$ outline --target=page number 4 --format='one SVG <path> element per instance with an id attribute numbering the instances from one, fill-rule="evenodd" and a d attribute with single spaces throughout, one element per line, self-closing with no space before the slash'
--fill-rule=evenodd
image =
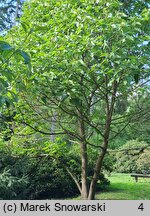
<path id="1" fill-rule="evenodd" d="M 138 208 L 139 210 L 143 211 L 144 209 L 143 203 L 141 203 Z"/>

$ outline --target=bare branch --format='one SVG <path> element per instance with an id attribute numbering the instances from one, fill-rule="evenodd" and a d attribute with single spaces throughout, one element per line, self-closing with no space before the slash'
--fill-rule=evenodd
<path id="1" fill-rule="evenodd" d="M 27 126 L 28 126 L 35 131 L 41 133 L 41 134 L 50 135 L 55 135 L 66 134 L 66 132 L 52 132 L 54 133 L 46 132 L 42 131 L 32 126 L 26 122 L 23 121 L 22 123 L 26 125 Z"/>

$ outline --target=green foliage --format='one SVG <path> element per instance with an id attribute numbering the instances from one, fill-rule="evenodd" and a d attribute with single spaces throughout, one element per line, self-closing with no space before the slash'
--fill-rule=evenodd
<path id="1" fill-rule="evenodd" d="M 25 195 L 25 191 L 28 185 L 28 178 L 24 176 L 23 176 L 19 178 L 12 175 L 11 174 L 10 170 L 6 169 L 4 169 L 3 172 L 0 173 L 0 199 L 6 200 L 15 199 L 23 199 L 23 198 Z"/>
<path id="2" fill-rule="evenodd" d="M 29 51 L 32 57 L 33 69 L 34 73 L 30 84 L 37 83 L 40 85 L 44 83 L 50 87 L 45 89 L 46 93 L 52 90 L 51 94 L 59 100 L 60 106 L 63 102 L 63 106 L 68 103 L 78 107 L 83 97 L 81 92 L 81 86 L 79 85 L 80 75 L 85 73 L 90 82 L 93 78 L 97 81 L 102 81 L 104 74 L 108 74 L 110 87 L 114 79 L 118 79 L 123 72 L 124 76 L 124 85 L 119 90 L 124 89 L 130 85 L 137 75 L 140 76 L 140 70 L 144 63 L 147 62 L 147 57 L 144 53 L 145 49 L 141 46 L 139 46 L 145 39 L 147 33 L 144 28 L 144 36 L 142 37 L 141 32 L 145 25 L 146 19 L 148 12 L 141 12 L 141 18 L 132 16 L 127 19 L 127 16 L 119 9 L 121 5 L 119 1 L 109 1 L 108 3 L 91 1 L 87 3 L 86 1 L 78 2 L 73 2 L 68 0 L 59 2 L 55 1 L 44 1 L 44 4 L 37 0 L 35 0 L 25 5 L 24 14 L 21 19 L 23 26 L 18 29 L 19 33 L 19 38 L 25 49 Z M 26 42 L 27 43 L 23 43 L 26 34 L 25 31 L 28 31 L 33 30 Z M 45 104 L 46 98 L 43 93 L 41 96 Z M 33 91 L 41 91 L 43 90 L 36 87 Z M 16 36 L 15 30 L 11 31 L 15 38 Z M 86 89 L 87 95 L 91 92 Z M 138 57 L 141 52 L 142 54 L 141 58 Z M 90 88 L 94 88 L 93 84 Z"/>
<path id="3" fill-rule="evenodd" d="M 129 139 L 128 138 L 128 133 L 127 135 L 126 130 L 123 131 L 123 132 L 118 135 L 115 139 L 111 140 L 110 145 L 109 144 L 110 149 L 116 149 L 117 150 L 118 149 L 126 143 Z"/>
<path id="4" fill-rule="evenodd" d="M 30 61 L 30 57 L 27 53 L 20 49 L 18 49 L 8 43 L 9 42 L 4 41 L 3 37 L 0 37 L 0 108 L 4 106 L 4 107 L 9 108 L 11 103 L 12 104 L 17 101 L 16 90 L 16 82 L 13 81 L 16 79 L 16 75 L 14 71 L 13 64 L 22 64 L 20 65 L 26 64 L 28 69 L 29 69 L 31 65 Z"/>
<path id="5" fill-rule="evenodd" d="M 115 162 L 114 157 L 113 155 L 108 153 L 108 155 L 107 153 L 103 162 L 102 171 L 102 173 L 106 173 L 109 174 L 113 171 L 113 167 L 114 163 Z M 94 169 L 91 167 L 94 167 L 94 162 L 96 157 L 97 159 L 98 155 L 98 151 L 97 148 L 93 149 L 94 148 L 89 148 L 89 154 L 90 156 L 88 162 L 89 162 L 89 166 L 91 171 L 91 176 L 90 176 L 92 179 L 92 171 L 93 173 L 92 169 Z"/>
<path id="6" fill-rule="evenodd" d="M 46 158 L 48 159 L 42 159 L 34 171 L 33 169 L 30 178 L 30 182 L 28 194 L 29 199 L 55 199 L 69 197 L 77 195 L 79 192 L 74 182 L 71 178 L 57 161 L 54 159 Z"/>
<path id="7" fill-rule="evenodd" d="M 116 160 L 115 168 L 117 172 L 128 173 L 136 172 L 135 173 L 141 172 L 139 173 L 149 172 L 149 168 L 148 171 L 145 164 L 145 170 L 140 169 L 140 158 L 142 157 L 142 159 L 141 160 L 145 158 L 146 161 L 144 150 L 145 149 L 149 146 L 148 145 L 146 142 L 140 142 L 137 140 L 132 140 L 130 141 L 129 141 L 124 145 L 120 148 L 119 149 L 115 156 Z M 148 160 L 147 163 L 148 164 L 149 164 Z M 139 162 L 137 162 L 138 160 Z"/>
<path id="8" fill-rule="evenodd" d="M 139 0 L 120 0 L 123 4 L 122 3 L 122 8 L 124 12 L 128 15 L 131 14 L 135 16 L 136 15 L 137 17 L 139 13 L 145 8 L 149 9 L 147 8 L 149 8 L 149 4 L 147 0 L 141 0 L 143 1 Z"/>
<path id="9" fill-rule="evenodd" d="M 109 176 L 114 170 L 114 165 L 116 161 L 114 155 L 114 154 L 109 153 L 105 156 L 103 164 L 103 170 L 105 174 L 106 172 Z"/>
<path id="10" fill-rule="evenodd" d="M 54 199 L 69 197 L 67 198 L 80 194 L 74 182 L 61 165 L 57 160 L 49 158 L 39 158 L 35 159 L 31 158 L 23 158 L 15 160 L 9 156 L 7 159 L 5 154 L 5 161 L 3 158 L 3 167 L 5 163 L 5 165 L 10 169 L 9 172 L 4 171 L 0 178 L 1 178 L 1 186 L 0 184 L 1 191 L 0 196 L 1 194 L 1 199 Z M 102 189 L 109 184 L 109 181 L 105 178 L 103 174 L 99 175 L 99 180 L 97 188 L 98 190 Z M 76 175 L 80 176 L 80 170 L 78 170 L 79 166 L 75 167 L 75 171 Z M 92 169 L 89 169 L 89 172 L 92 172 Z M 25 175 L 28 177 L 19 177 Z"/>
<path id="11" fill-rule="evenodd" d="M 67 0 L 58 2 L 56 1 L 44 1 L 34 0 L 24 6 L 24 14 L 21 19 L 21 24 L 19 27 L 12 29 L 11 33 L 14 39 L 8 37 L 8 40 L 12 40 L 18 46 L 22 45 L 24 50 L 31 54 L 33 67 L 31 77 L 24 68 L 16 66 L 18 72 L 17 76 L 19 80 L 25 87 L 24 89 L 20 84 L 18 95 L 20 100 L 18 106 L 22 108 L 23 115 L 25 120 L 32 125 L 36 125 L 36 127 L 46 131 L 51 127 L 52 123 L 51 117 L 55 112 L 57 113 L 56 124 L 56 129 L 66 131 L 72 133 L 77 133 L 77 110 L 82 107 L 85 117 L 85 124 L 90 132 L 94 134 L 88 141 L 97 145 L 103 139 L 99 131 L 104 132 L 104 126 L 106 117 L 105 106 L 104 77 L 108 78 L 107 92 L 111 98 L 111 92 L 113 88 L 113 84 L 114 80 L 119 83 L 118 92 L 123 99 L 118 98 L 115 107 L 116 113 L 123 114 L 127 109 L 127 95 L 131 93 L 131 86 L 135 86 L 138 78 L 145 77 L 148 68 L 142 66 L 148 63 L 147 46 L 140 46 L 148 37 L 148 33 L 145 27 L 147 23 L 148 13 L 147 7 L 143 5 L 139 12 L 141 16 L 133 16 L 132 12 L 126 15 L 129 5 L 138 9 L 135 2 L 131 2 L 127 5 L 122 4 L 118 1 L 108 1 L 106 5 L 103 1 L 89 1 L 74 2 Z M 95 106 L 91 106 L 90 95 L 98 102 Z M 95 130 L 87 123 L 87 119 L 93 126 L 98 125 Z M 111 130 L 119 131 L 120 127 L 112 127 Z M 93 111 L 90 114 L 89 105 Z M 123 7 L 128 8 L 122 11 Z M 25 99 L 28 103 L 23 103 Z M 98 141 L 94 138 L 98 136 Z M 83 78 L 83 84 L 80 83 Z M 27 33 L 30 35 L 26 38 Z"/>
<path id="12" fill-rule="evenodd" d="M 33 157 L 21 156 L 17 158 L 12 155 L 5 154 L 4 156 L 1 152 L 1 167 L 0 169 L 2 174 L 0 176 L 0 195 L 1 199 L 47 199 L 62 198 L 74 196 L 78 194 L 79 192 L 75 185 L 74 181 L 72 179 L 66 172 L 61 165 L 56 160 L 51 158 Z"/>
<path id="13" fill-rule="evenodd" d="M 61 143 L 60 138 L 59 140 L 60 144 L 55 144 L 53 145 L 49 143 L 49 154 L 39 153 L 35 152 L 29 153 L 29 156 L 25 156 L 22 152 L 20 147 L 18 154 L 14 148 L 13 152 L 11 149 L 16 147 L 4 144 L 4 142 L 1 142 L 1 150 L 0 154 L 1 158 L 0 163 L 0 169 L 2 173 L 6 169 L 10 169 L 9 173 L 12 178 L 17 180 L 22 178 L 22 176 L 27 176 L 28 183 L 26 188 L 23 183 L 21 190 L 19 188 L 20 194 L 16 194 L 14 198 L 27 199 L 54 199 L 69 197 L 67 198 L 80 194 L 73 180 L 67 172 L 66 167 L 70 168 L 69 169 L 79 182 L 81 182 L 81 173 L 79 149 L 76 145 L 75 148 L 67 147 L 67 151 L 61 147 L 65 144 L 60 145 Z M 98 178 L 97 190 L 103 190 L 108 184 L 109 186 L 109 181 L 105 178 L 104 174 L 101 173 Z M 93 173 L 93 169 L 94 163 L 91 156 L 89 163 L 89 168 L 88 170 L 89 182 L 92 177 Z M 56 149 L 57 151 L 59 146 L 61 152 L 55 151 L 55 146 L 57 147 Z M 48 150 L 48 145 L 46 149 L 46 153 Z M 15 186 L 13 191 L 15 193 Z M 28 154 L 27 150 L 24 151 L 27 153 Z M 4 199 L 3 195 L 1 199 Z"/>
<path id="14" fill-rule="evenodd" d="M 145 150 L 138 159 L 136 163 L 137 165 L 137 172 L 140 173 L 146 174 L 150 174 L 150 150 Z"/>
<path id="15" fill-rule="evenodd" d="M 139 142 L 140 141 L 144 141 L 148 143 L 150 143 L 150 117 L 149 119 L 150 108 L 149 103 L 150 105 L 149 90 L 148 88 L 147 91 L 138 92 L 137 96 L 132 97 L 132 100 L 130 100 L 129 114 L 130 118 L 130 124 L 126 129 L 126 133 L 128 137 L 128 139 L 135 139 L 138 137 Z M 135 112 L 137 113 L 135 117 L 132 117 L 132 113 L 133 113 Z"/>
<path id="16" fill-rule="evenodd" d="M 11 59 L 11 58 L 15 56 L 15 60 L 18 61 L 21 56 L 24 60 L 24 63 L 27 64 L 31 63 L 30 62 L 30 57 L 27 53 L 20 49 L 16 49 L 16 48 L 12 46 L 8 43 L 7 42 L 2 40 L 2 38 L 0 38 L 0 57 L 1 63 L 5 64 L 3 65 L 7 67 L 8 66 Z M 2 64 L 1 66 L 3 66 Z"/>

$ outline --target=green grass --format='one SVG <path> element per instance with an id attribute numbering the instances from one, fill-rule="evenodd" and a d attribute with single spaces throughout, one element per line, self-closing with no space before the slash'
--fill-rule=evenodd
<path id="1" fill-rule="evenodd" d="M 150 200 L 150 179 L 139 178 L 137 183 L 136 184 L 135 179 L 128 174 L 114 174 L 110 177 L 107 178 L 109 179 L 111 184 L 110 185 L 107 189 L 106 191 L 99 193 L 96 195 L 96 199 L 109 200 Z"/>
<path id="2" fill-rule="evenodd" d="M 118 174 L 113 174 L 109 177 L 107 178 L 110 180 L 110 184 L 105 191 L 99 192 L 96 195 L 96 199 L 99 200 L 150 200 L 150 179 L 139 178 L 137 183 L 136 183 L 134 178 L 129 176 L 131 175 L 129 174 L 120 174 L 116 173 Z M 78 198 L 74 198 L 76 199 L 80 199 L 79 196 Z"/>

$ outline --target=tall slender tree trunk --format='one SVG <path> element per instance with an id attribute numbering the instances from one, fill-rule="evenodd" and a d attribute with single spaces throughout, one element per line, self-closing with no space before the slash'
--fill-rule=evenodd
<path id="1" fill-rule="evenodd" d="M 82 184 L 81 189 L 82 187 L 81 192 L 81 198 L 83 199 L 87 199 L 88 197 L 88 189 L 87 176 L 88 164 L 87 147 L 86 141 L 85 138 L 85 128 L 83 120 L 81 114 L 80 117 L 78 121 L 78 127 L 79 133 L 81 140 L 80 144 L 81 158 L 81 170 L 82 168 L 81 175 L 81 179 L 82 183 L 80 184 Z"/>
<path id="2" fill-rule="evenodd" d="M 82 181 L 82 185 L 81 198 L 83 199 L 87 199 L 88 197 L 88 191 L 87 176 L 87 148 L 85 143 L 81 143 L 81 157 L 82 171 L 82 175 L 81 179 Z"/>
<path id="3" fill-rule="evenodd" d="M 96 162 L 95 169 L 94 167 L 94 172 L 92 180 L 90 186 L 88 197 L 89 200 L 94 200 L 95 198 L 96 187 L 99 173 L 100 173 L 102 166 L 104 157 L 106 153 L 106 149 L 104 149 L 106 148 L 102 149 L 101 153 L 100 153 Z M 104 144 L 104 146 L 107 146 L 107 144 Z"/>

